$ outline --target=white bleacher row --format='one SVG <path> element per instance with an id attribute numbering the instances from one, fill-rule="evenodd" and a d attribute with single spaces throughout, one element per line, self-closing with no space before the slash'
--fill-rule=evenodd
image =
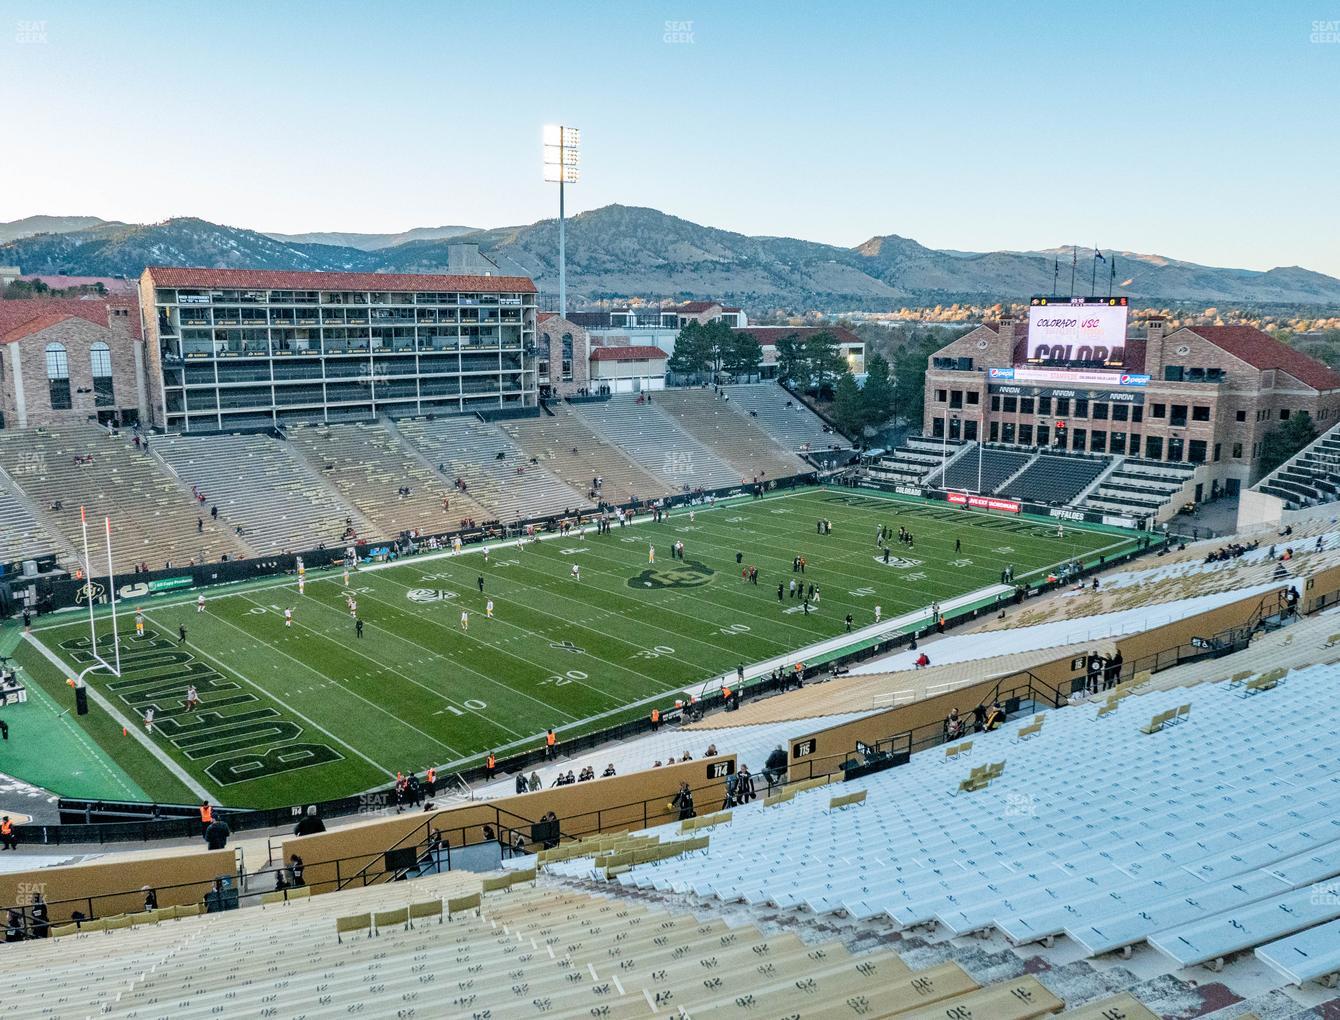
<path id="1" fill-rule="evenodd" d="M 751 416 L 738 414 L 730 408 L 730 399 L 705 389 L 671 389 L 657 392 L 655 398 L 658 406 L 672 415 L 683 429 L 700 441 L 734 469 L 741 480 L 761 480 L 783 478 L 810 472 L 813 468 L 797 454 L 781 446 Z"/>
<path id="2" fill-rule="evenodd" d="M 624 885 L 868 917 L 886 916 L 902 927 L 937 921 L 955 935 L 995 927 L 1017 944 L 1066 934 L 1090 956 L 1147 941 L 1181 965 L 1213 960 L 1340 917 L 1340 776 L 1333 770 L 1340 743 L 1334 720 L 1340 709 L 1340 667 L 1316 666 L 1294 671 L 1273 690 L 1254 695 L 1228 682 L 1132 697 L 1101 719 L 1092 705 L 1048 712 L 1040 735 L 1018 740 L 1019 721 L 994 734 L 976 735 L 970 761 L 1007 763 L 985 792 L 954 794 L 967 769 L 937 749 L 915 755 L 909 764 L 836 789 L 869 791 L 863 806 L 830 811 L 831 788 L 799 794 L 791 802 L 761 811 L 737 812 L 732 824 L 712 829 L 712 869 L 672 860 L 633 868 L 617 877 Z M 1151 735 L 1140 731 L 1155 713 L 1190 704 L 1186 720 Z M 562 873 L 583 874 L 590 862 L 553 864 Z M 1116 763 L 1128 783 L 1113 783 L 1114 768 L 1094 763 Z"/>
<path id="3" fill-rule="evenodd" d="M 217 505 L 222 521 L 241 530 L 248 544 L 260 554 L 296 551 L 339 542 L 350 509 L 291 453 L 285 445 L 262 433 L 206 436 L 171 435 L 154 438 L 153 451 L 171 466 L 183 484 L 198 486 L 208 499 L 198 510 L 204 516 Z"/>
<path id="4" fill-rule="evenodd" d="M 0 473 L 0 564 L 15 562 L 52 554 L 64 557 L 66 553 L 66 546 L 42 526 L 6 481 L 4 475 Z"/>
<path id="5" fill-rule="evenodd" d="M 527 455 L 496 425 L 465 417 L 448 417 L 433 419 L 402 419 L 396 423 L 400 433 L 422 451 L 430 462 L 445 470 L 449 481 L 462 478 L 474 500 L 489 507 L 494 517 L 508 521 L 563 514 L 591 505 L 589 501 Z"/>
<path id="6" fill-rule="evenodd" d="M 1103 576 L 1101 583 L 1105 590 L 1116 590 L 1127 587 L 1147 585 L 1160 581 L 1177 578 L 1191 578 L 1269 562 L 1281 555 L 1286 548 L 1294 549 L 1293 567 L 1305 564 L 1310 571 L 1326 566 L 1340 548 L 1340 530 L 1331 530 L 1295 543 L 1292 538 L 1279 540 L 1273 546 L 1264 544 L 1233 559 L 1210 562 L 1203 560 L 1181 560 L 1157 565 L 1144 570 L 1122 571 Z M 1230 538 L 1219 539 L 1220 546 L 1229 544 Z M 1317 544 L 1317 538 L 1321 539 L 1320 549 Z"/>
<path id="7" fill-rule="evenodd" d="M 740 484 L 740 477 L 735 470 L 682 430 L 671 416 L 652 401 L 636 402 L 641 398 L 630 395 L 616 395 L 606 401 L 572 406 L 573 410 L 600 437 L 619 448 L 662 485 L 665 491 L 676 492 L 700 487 L 705 489 L 722 488 Z"/>
<path id="8" fill-rule="evenodd" d="M 748 416 L 754 411 L 754 418 L 776 442 L 794 451 L 820 451 L 832 448 L 849 449 L 852 445 L 843 436 L 826 426 L 823 420 L 797 398 L 776 383 L 759 383 L 722 387 L 731 398 L 727 405 L 737 413 Z"/>
<path id="9" fill-rule="evenodd" d="M 82 423 L 19 431 L 0 430 L 0 463 L 14 484 L 20 486 L 41 514 L 41 523 L 64 536 L 68 548 L 82 550 L 80 507 L 86 507 L 91 527 L 101 528 L 104 515 L 112 519 L 113 560 L 118 571 L 129 572 L 143 561 L 156 570 L 169 561 L 175 566 L 247 555 L 249 546 L 207 517 L 197 530 L 197 509 L 188 490 L 154 457 L 134 448 L 128 433 L 112 434 L 97 425 Z M 76 459 L 91 458 L 91 462 L 77 463 Z M 96 530 L 91 533 L 91 541 L 99 538 Z"/>
<path id="10" fill-rule="evenodd" d="M 658 760 L 667 765 L 680 761 L 686 751 L 695 760 L 702 758 L 709 745 L 715 744 L 719 753 L 736 755 L 738 764 L 747 765 L 756 776 L 761 774 L 766 757 L 777 746 L 788 747 L 790 739 L 818 729 L 841 724 L 869 714 L 871 709 L 805 719 L 739 726 L 725 725 L 711 729 L 682 729 L 668 724 L 651 734 L 618 744 L 586 751 L 526 770 L 538 773 L 545 787 L 551 786 L 558 775 L 571 771 L 580 774 L 584 766 L 591 765 L 599 777 L 608 764 L 613 764 L 618 775 L 651 769 Z M 475 788 L 475 796 L 494 797 L 507 796 L 515 793 L 515 778 L 510 776 Z M 729 715 L 719 715 L 717 719 L 725 721 Z M 565 755 L 561 743 L 558 754 Z"/>

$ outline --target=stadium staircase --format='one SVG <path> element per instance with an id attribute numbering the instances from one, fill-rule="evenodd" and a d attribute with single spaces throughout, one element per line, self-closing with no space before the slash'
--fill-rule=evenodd
<path id="1" fill-rule="evenodd" d="M 1335 425 L 1252 487 L 1256 491 L 1274 496 L 1284 501 L 1285 509 L 1294 510 L 1340 501 L 1340 425 Z"/>

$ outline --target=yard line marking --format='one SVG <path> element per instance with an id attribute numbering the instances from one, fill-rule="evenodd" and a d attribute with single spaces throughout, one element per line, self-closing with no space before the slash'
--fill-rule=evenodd
<path id="1" fill-rule="evenodd" d="M 245 676 L 240 672 L 231 667 L 224 664 L 219 660 L 196 646 L 192 642 L 188 642 L 188 647 L 194 646 L 199 653 L 212 661 L 226 674 L 230 672 L 257 689 L 265 693 L 267 697 L 283 705 L 294 714 L 317 730 L 323 733 L 347 749 L 366 762 L 389 775 L 394 773 L 395 769 L 391 769 L 378 763 L 296 709 L 288 702 L 276 697 L 265 688 Z M 403 722 L 376 704 L 339 684 L 342 690 L 346 690 L 355 697 L 364 702 L 383 714 L 389 715 L 398 722 Z M 215 615 L 213 618 L 249 637 L 253 636 L 223 617 Z M 313 673 L 317 671 L 297 658 L 277 648 L 274 650 L 297 663 Z"/>

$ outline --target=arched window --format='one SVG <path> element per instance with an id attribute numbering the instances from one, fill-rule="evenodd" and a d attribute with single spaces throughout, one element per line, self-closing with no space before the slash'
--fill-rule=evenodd
<path id="1" fill-rule="evenodd" d="M 563 333 L 562 338 L 561 380 L 567 382 L 573 380 L 573 350 L 574 342 L 571 333 Z"/>
<path id="2" fill-rule="evenodd" d="M 68 355 L 65 346 L 59 343 L 50 343 L 45 349 L 46 371 L 49 383 L 50 406 L 54 410 L 70 409 L 72 405 L 69 377 Z"/>
<path id="3" fill-rule="evenodd" d="M 537 345 L 536 360 L 537 381 L 548 384 L 549 380 L 549 373 L 552 341 L 549 332 L 542 332 Z"/>
<path id="4" fill-rule="evenodd" d="M 106 343 L 100 341 L 94 343 L 90 349 L 90 355 L 95 397 L 95 405 L 99 407 L 110 407 L 115 405 L 110 350 Z"/>

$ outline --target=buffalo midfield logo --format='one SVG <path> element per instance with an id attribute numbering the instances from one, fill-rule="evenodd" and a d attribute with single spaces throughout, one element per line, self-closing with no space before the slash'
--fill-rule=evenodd
<path id="1" fill-rule="evenodd" d="M 549 646 L 551 649 L 579 654 L 584 654 L 584 649 L 567 640 L 560 642 L 551 642 Z"/>
<path id="2" fill-rule="evenodd" d="M 642 588 L 677 588 L 681 589 L 694 588 L 709 583 L 714 571 L 700 561 L 683 561 L 661 566 L 652 566 L 628 580 L 629 587 Z"/>

